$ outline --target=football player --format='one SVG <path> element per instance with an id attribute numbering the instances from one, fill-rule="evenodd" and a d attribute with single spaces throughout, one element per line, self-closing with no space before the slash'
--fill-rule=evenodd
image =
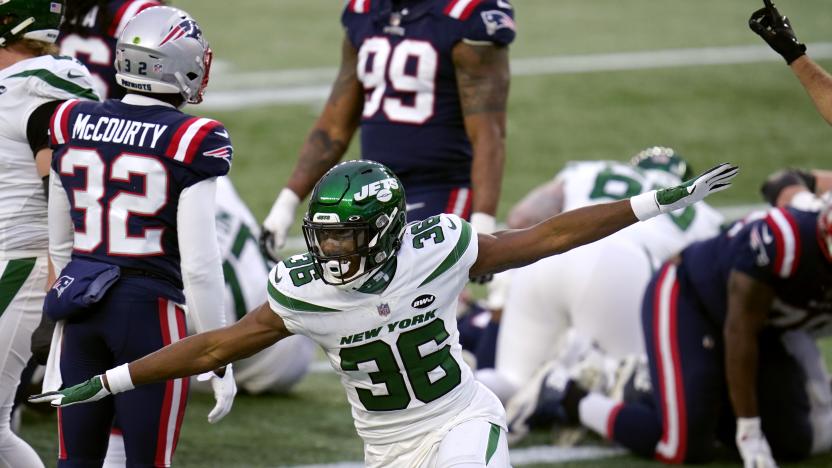
<path id="1" fill-rule="evenodd" d="M 781 55 L 810 96 L 819 112 L 828 123 L 832 124 L 832 76 L 806 54 L 806 45 L 798 41 L 788 18 L 780 13 L 770 0 L 763 0 L 764 7 L 755 11 L 749 19 L 749 27 L 765 41 L 776 52 Z"/>
<path id="2" fill-rule="evenodd" d="M 267 293 L 263 285 L 263 280 L 273 265 L 265 259 L 258 246 L 259 227 L 248 207 L 239 196 L 229 176 L 217 177 L 216 212 L 217 234 L 220 251 L 223 261 L 223 275 L 225 280 L 224 309 L 227 323 L 233 323 L 267 300 Z M 234 362 L 234 378 L 239 389 L 251 394 L 272 393 L 286 393 L 305 375 L 314 356 L 315 342 L 304 336 L 297 335 L 286 338 L 253 356 Z M 125 457 L 123 440 L 120 429 L 111 432 L 104 467 L 125 467 Z M 210 383 L 198 378 L 190 380 L 191 389 L 204 392 L 212 391 Z M 190 320 L 187 325 L 189 333 L 197 331 Z"/>
<path id="3" fill-rule="evenodd" d="M 117 40 L 129 20 L 141 11 L 153 6 L 158 6 L 164 3 L 154 0 L 67 0 L 67 9 L 65 21 L 61 28 L 58 40 L 61 54 L 76 58 L 85 64 L 92 74 L 96 90 L 103 99 L 113 98 L 118 99 L 123 97 L 127 90 L 117 84 L 113 65 Z"/>
<path id="4" fill-rule="evenodd" d="M 602 354 L 616 359 L 644 352 L 638 318 L 644 290 L 653 271 L 665 260 L 692 242 L 717 235 L 723 217 L 704 202 L 629 227 L 590 246 L 546 259 L 511 272 L 496 345 L 495 369 L 478 371 L 478 378 L 505 402 L 530 379 L 543 364 L 552 358 L 567 329 L 593 343 Z M 563 211 L 629 197 L 657 188 L 676 185 L 693 174 L 687 162 L 671 148 L 655 146 L 642 150 L 627 163 L 611 161 L 572 161 L 549 182 L 535 189 L 510 211 L 509 220 L 510 227 L 527 227 Z M 511 427 L 516 433 L 520 427 Z"/>
<path id="5" fill-rule="evenodd" d="M 215 226 L 216 177 L 229 173 L 233 149 L 227 131 L 219 121 L 187 115 L 178 110 L 186 103 L 199 104 L 209 77 L 212 54 L 198 24 L 184 11 L 167 7 L 153 7 L 140 12 L 125 26 L 116 48 L 116 81 L 128 91 L 123 100 L 108 100 L 100 104 L 69 100 L 55 110 L 50 127 L 53 154 L 49 210 L 50 256 L 61 273 L 46 297 L 45 312 L 58 321 L 44 384 L 45 389 L 74 385 L 110 367 L 139 358 L 186 336 L 184 303 L 198 332 L 224 326 L 222 267 Z M 98 404 L 60 412 L 58 467 L 87 463 L 100 464 L 105 454 L 110 427 L 116 417 L 124 437 L 128 465 L 169 466 L 175 450 L 186 401 L 188 379 L 173 379 L 154 384 L 139 392 Z M 208 373 L 218 403 L 208 416 L 209 423 L 222 418 L 230 409 L 236 390 L 230 365 Z"/>
<path id="6" fill-rule="evenodd" d="M 501 466 L 509 465 L 503 409 L 497 397 L 473 379 L 471 369 L 462 361 L 456 326 L 457 298 L 471 276 L 502 271 L 597 240 L 635 222 L 690 205 L 729 186 L 738 168 L 724 163 L 675 188 L 647 192 L 630 199 L 573 210 L 526 229 L 479 235 L 469 223 L 450 213 L 406 225 L 404 186 L 386 166 L 370 161 L 349 161 L 332 168 L 316 185 L 303 223 L 308 252 L 282 261 L 269 273 L 269 301 L 232 326 L 189 337 L 138 361 L 117 367 L 78 385 L 34 397 L 32 401 L 50 401 L 57 406 L 97 400 L 147 383 L 196 374 L 250 355 L 294 333 L 308 336 L 322 347 L 345 387 L 357 430 L 365 444 L 365 463 L 370 467 Z"/>
<path id="7" fill-rule="evenodd" d="M 729 446 L 735 444 L 747 467 L 774 467 L 776 459 L 797 460 L 832 448 L 832 395 L 825 365 L 813 337 L 828 335 L 831 330 L 832 288 L 832 204 L 826 203 L 820 212 L 802 211 L 792 207 L 772 209 L 738 222 L 720 236 L 693 244 L 665 264 L 650 282 L 643 299 L 642 324 L 653 386 L 653 402 L 618 403 L 603 395 L 587 392 L 574 382 L 554 383 L 548 410 L 558 413 L 563 422 L 580 422 L 637 453 L 671 463 L 702 462 L 711 459 L 717 439 Z"/>
<path id="8" fill-rule="evenodd" d="M 289 181 L 280 193 L 264 223 L 264 248 L 274 259 L 285 240 L 300 201 L 307 196 L 321 176 L 342 158 L 356 129 L 360 128 L 362 158 L 384 163 L 397 174 L 408 188 L 408 218 L 417 221 L 439 213 L 452 213 L 471 221 L 479 232 L 488 233 L 495 229 L 495 215 L 500 193 L 505 153 L 506 104 L 509 84 L 508 46 L 515 37 L 513 10 L 509 0 L 352 0 L 347 2 L 342 17 L 345 33 L 340 70 L 328 101 L 308 136 Z"/>
<path id="9" fill-rule="evenodd" d="M 16 387 L 23 369 L 30 356 L 30 338 L 39 321 L 48 274 L 47 202 L 46 191 L 51 153 L 48 143 L 49 119 L 54 109 L 65 100 L 75 98 L 97 100 L 89 72 L 75 60 L 57 57 L 55 44 L 65 2 L 54 0 L 11 0 L 0 2 L 0 165 L 0 191 L 3 201 L 0 205 L 0 466 L 43 466 L 36 453 L 10 430 L 10 414 Z"/>

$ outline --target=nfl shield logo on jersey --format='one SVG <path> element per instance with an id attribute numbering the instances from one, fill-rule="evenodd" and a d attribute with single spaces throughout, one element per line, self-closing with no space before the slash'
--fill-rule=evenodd
<path id="1" fill-rule="evenodd" d="M 391 312 L 389 305 L 390 304 L 384 303 L 377 305 L 377 309 L 378 313 L 381 317 L 387 317 Z"/>

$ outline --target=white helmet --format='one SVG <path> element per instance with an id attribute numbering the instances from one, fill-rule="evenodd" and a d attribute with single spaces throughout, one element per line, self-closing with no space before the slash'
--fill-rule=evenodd
<path id="1" fill-rule="evenodd" d="M 212 52 L 198 24 L 188 13 L 176 8 L 161 6 L 145 9 L 129 21 L 118 39 L 115 62 L 116 82 L 128 90 L 147 93 L 178 93 L 189 103 L 196 104 L 202 101 L 205 88 L 208 84 Z"/>

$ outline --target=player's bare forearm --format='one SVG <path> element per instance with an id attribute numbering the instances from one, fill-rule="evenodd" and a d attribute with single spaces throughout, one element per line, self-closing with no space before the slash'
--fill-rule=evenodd
<path id="1" fill-rule="evenodd" d="M 728 311 L 724 331 L 726 375 L 730 399 L 736 416 L 746 418 L 758 416 L 756 389 L 759 347 L 758 342 L 760 331 L 763 327 L 773 296 L 770 288 L 744 273 L 733 271 L 728 279 Z"/>
<path id="2" fill-rule="evenodd" d="M 243 317 L 240 321 L 230 326 L 191 336 L 163 348 L 130 364 L 129 368 L 133 385 L 139 385 L 163 381 L 198 374 L 219 368 L 227 364 L 254 354 L 285 337 L 290 335 L 279 316 L 270 310 L 268 303 L 264 303 L 259 308 Z"/>
<path id="3" fill-rule="evenodd" d="M 790 64 L 790 67 L 808 93 L 819 112 L 828 123 L 832 125 L 832 76 L 819 65 L 806 55 L 804 55 Z"/>
<path id="4" fill-rule="evenodd" d="M 495 215 L 500 194 L 505 155 L 506 110 L 510 79 L 508 59 L 508 48 L 491 45 L 472 45 L 463 42 L 454 47 L 453 54 L 459 96 L 467 134 L 472 144 L 473 154 L 472 171 L 473 211 Z"/>
<path id="5" fill-rule="evenodd" d="M 326 105 L 307 137 L 301 150 L 298 161 L 286 186 L 293 191 L 302 199 L 309 193 L 323 174 L 338 162 L 347 150 L 352 137 L 359 124 L 361 112 L 363 108 L 363 90 L 356 74 L 357 52 L 345 37 L 342 47 L 342 60 L 340 68 Z"/>
<path id="6" fill-rule="evenodd" d="M 563 190 L 563 184 L 561 180 L 552 180 L 535 188 L 528 194 L 510 210 L 506 221 L 509 228 L 514 229 L 526 228 L 562 212 L 564 199 Z"/>
<path id="7" fill-rule="evenodd" d="M 821 195 L 831 190 L 832 190 L 832 171 L 826 170 L 820 170 L 816 169 L 811 171 L 815 178 L 815 195 Z"/>
<path id="8" fill-rule="evenodd" d="M 542 258 L 561 253 L 603 238 L 638 221 L 631 207 L 629 199 L 574 209 L 550 218 L 529 228 L 515 230 L 501 231 L 499 236 L 479 235 L 479 254 L 477 260 L 470 270 L 470 275 L 475 276 L 493 273 L 530 264 Z"/>

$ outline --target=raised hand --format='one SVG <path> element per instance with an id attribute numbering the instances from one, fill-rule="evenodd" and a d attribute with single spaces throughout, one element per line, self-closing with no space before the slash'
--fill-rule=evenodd
<path id="1" fill-rule="evenodd" d="M 764 0 L 764 7 L 754 12 L 749 19 L 749 28 L 765 40 L 769 45 L 773 49 L 784 58 L 787 64 L 791 64 L 795 60 L 805 54 L 806 50 L 806 46 L 798 41 L 789 20 L 786 16 L 781 15 L 770 0 Z"/>

